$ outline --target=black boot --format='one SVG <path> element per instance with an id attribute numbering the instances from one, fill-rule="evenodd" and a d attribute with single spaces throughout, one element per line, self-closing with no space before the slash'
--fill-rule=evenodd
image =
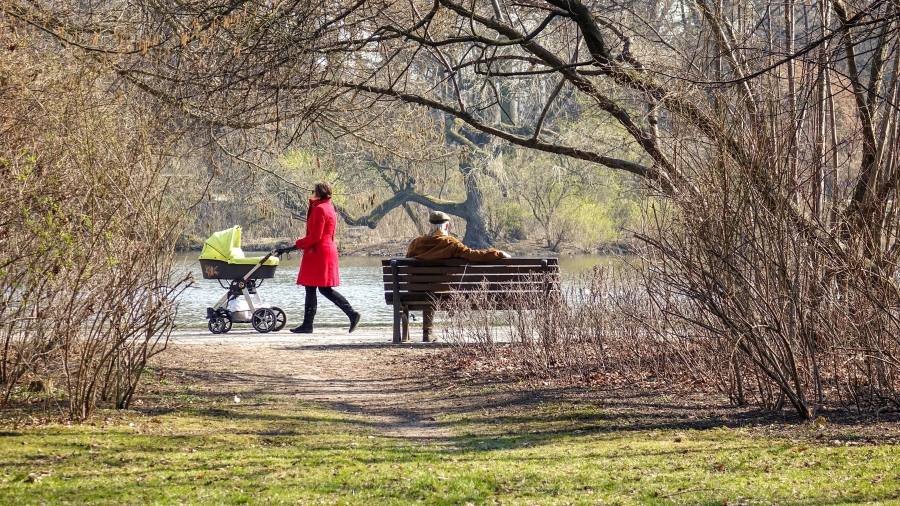
<path id="1" fill-rule="evenodd" d="M 339 308 L 348 316 L 350 323 L 349 332 L 353 332 L 357 327 L 361 319 L 361 314 L 355 311 L 347 300 L 338 292 L 331 288 L 324 287 L 319 289 L 319 291 Z"/>
<path id="2" fill-rule="evenodd" d="M 301 325 L 289 330 L 293 333 L 309 334 L 313 333 L 313 324 L 315 315 L 317 311 L 315 307 L 311 308 L 306 308 L 303 321 Z"/>
<path id="3" fill-rule="evenodd" d="M 298 333 L 309 334 L 313 333 L 313 324 L 315 315 L 317 311 L 317 300 L 315 291 L 316 287 L 306 287 L 306 292 L 304 312 L 304 318 L 301 325 L 290 330 L 293 333 Z"/>
<path id="4" fill-rule="evenodd" d="M 353 311 L 349 316 L 350 320 L 350 326 L 348 332 L 352 333 L 357 327 L 361 319 L 361 314 L 357 312 Z"/>

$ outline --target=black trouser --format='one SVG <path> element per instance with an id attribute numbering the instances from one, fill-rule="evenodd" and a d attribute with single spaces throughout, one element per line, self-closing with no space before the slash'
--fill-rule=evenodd
<path id="1" fill-rule="evenodd" d="M 306 291 L 305 300 L 305 312 L 315 314 L 317 306 L 317 300 L 316 289 L 318 288 L 319 292 L 339 308 L 351 319 L 354 311 L 349 302 L 338 292 L 332 287 L 323 287 L 305 286 Z"/>

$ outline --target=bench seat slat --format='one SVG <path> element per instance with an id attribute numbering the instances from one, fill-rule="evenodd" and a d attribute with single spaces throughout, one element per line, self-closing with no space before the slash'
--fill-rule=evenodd
<path id="1" fill-rule="evenodd" d="M 402 266 L 400 271 L 404 274 L 427 275 L 466 274 L 509 274 L 542 273 L 541 267 L 517 266 L 502 266 L 471 264 L 467 266 Z M 390 266 L 383 268 L 383 275 L 389 276 L 393 274 Z"/>
<path id="2" fill-rule="evenodd" d="M 407 292 L 400 295 L 402 302 L 406 303 L 413 302 L 424 303 L 421 305 L 427 305 L 427 303 L 436 300 L 448 300 L 452 298 L 454 293 L 462 295 L 472 294 L 474 298 L 474 292 Z M 547 294 L 541 290 L 535 290 L 533 291 L 517 292 L 513 293 L 507 292 L 483 292 L 478 294 L 478 297 L 483 297 L 492 300 L 512 300 L 516 299 L 521 295 L 526 295 L 543 296 Z M 393 294 L 385 293 L 385 300 L 388 305 L 393 305 Z"/>
<path id="3" fill-rule="evenodd" d="M 542 280 L 535 282 L 527 282 L 513 283 L 509 282 L 501 283 L 481 283 L 483 282 L 472 283 L 399 283 L 399 290 L 401 293 L 412 292 L 435 292 L 456 291 L 475 292 L 484 290 L 493 291 L 513 291 L 534 290 L 539 291 L 543 289 L 547 286 Z M 392 291 L 392 283 L 384 283 L 385 291 Z"/>

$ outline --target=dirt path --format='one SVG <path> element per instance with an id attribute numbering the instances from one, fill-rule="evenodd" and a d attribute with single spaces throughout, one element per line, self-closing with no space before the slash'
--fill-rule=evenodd
<path id="1" fill-rule="evenodd" d="M 441 444 L 450 440 L 448 430 L 437 422 L 445 414 L 468 412 L 513 413 L 543 401 L 591 402 L 603 406 L 605 417 L 616 421 L 608 430 L 705 429 L 724 426 L 751 427 L 760 434 L 794 438 L 824 438 L 871 444 L 900 442 L 900 413 L 859 416 L 845 410 L 822 411 L 829 421 L 827 430 L 810 432 L 809 423 L 798 420 L 791 410 L 768 412 L 751 405 L 734 407 L 719 395 L 688 391 L 674 386 L 660 390 L 632 385 L 600 390 L 589 389 L 573 385 L 524 388 L 479 374 L 463 374 L 464 378 L 447 376 L 447 372 L 430 366 L 429 356 L 440 353 L 442 344 L 414 342 L 392 345 L 390 327 L 362 327 L 351 335 L 345 328 L 319 328 L 313 335 L 297 335 L 284 331 L 264 335 L 240 328 L 220 337 L 205 330 L 177 330 L 167 351 L 156 359 L 179 385 L 197 385 L 210 395 L 227 398 L 237 395 L 250 401 L 255 397 L 292 397 L 363 417 L 378 434 Z"/>
<path id="2" fill-rule="evenodd" d="M 311 335 L 294 335 L 285 330 L 277 333 L 259 334 L 251 330 L 235 330 L 219 337 L 204 330 L 180 330 L 175 333 L 162 365 L 185 381 L 195 380 L 211 389 L 210 393 L 226 395 L 234 394 L 248 398 L 273 394 L 291 396 L 364 417 L 382 435 L 416 439 L 434 440 L 445 437 L 447 432 L 432 422 L 444 408 L 444 402 L 434 396 L 432 382 L 410 367 L 410 361 L 436 351 L 440 345 L 424 343 L 410 343 L 399 346 L 391 345 L 391 329 L 362 327 L 350 336 L 345 328 L 321 328 Z"/>

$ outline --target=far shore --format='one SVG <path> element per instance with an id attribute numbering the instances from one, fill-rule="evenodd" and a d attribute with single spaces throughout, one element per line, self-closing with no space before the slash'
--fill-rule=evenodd
<path id="1" fill-rule="evenodd" d="M 592 251 L 588 251 L 562 247 L 560 251 L 553 251 L 542 245 L 543 241 L 538 239 L 527 239 L 519 241 L 497 241 L 493 247 L 507 252 L 514 256 L 558 257 L 565 255 L 615 255 L 626 254 L 631 250 L 630 246 L 624 243 L 611 245 Z M 360 240 L 355 242 L 353 238 L 346 237 L 337 240 L 340 256 L 367 257 L 404 257 L 409 243 L 414 237 L 400 238 L 383 241 Z M 241 247 L 244 251 L 253 252 L 271 251 L 276 248 L 287 247 L 293 245 L 293 240 L 289 238 L 260 238 L 243 240 Z M 176 250 L 183 253 L 201 250 L 203 245 L 202 241 L 188 241 L 177 246 Z"/>

